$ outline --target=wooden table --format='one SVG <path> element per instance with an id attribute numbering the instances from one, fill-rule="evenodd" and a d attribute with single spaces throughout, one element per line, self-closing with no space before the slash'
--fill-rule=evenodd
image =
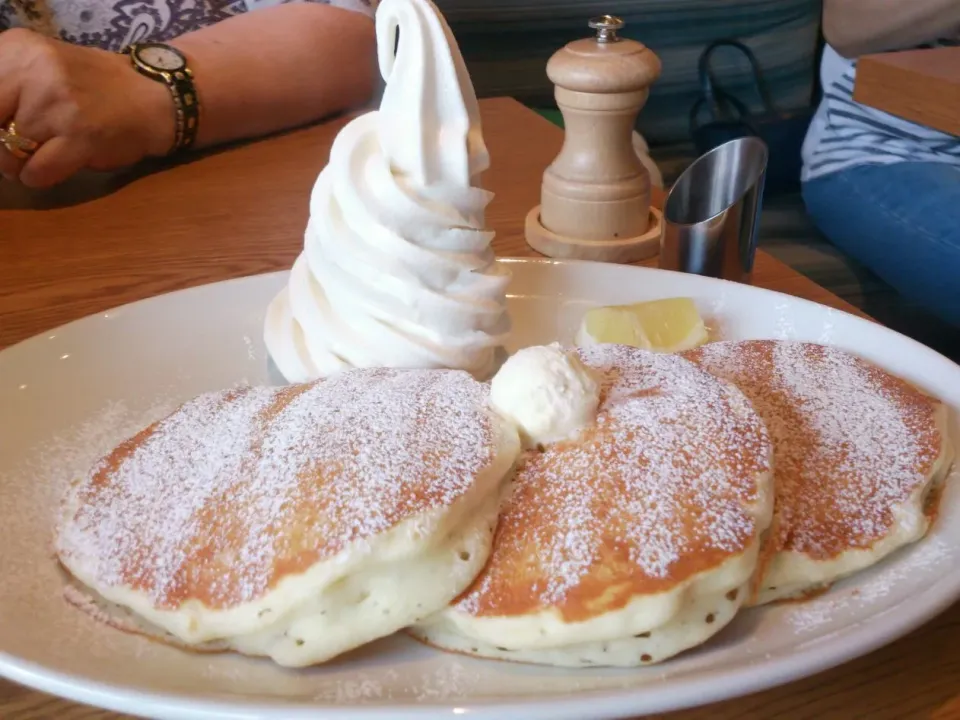
<path id="1" fill-rule="evenodd" d="M 854 97 L 857 101 L 927 127 L 960 136 L 960 46 L 877 54 L 863 57 L 858 60 Z"/>
<path id="2" fill-rule="evenodd" d="M 188 286 L 288 267 L 300 251 L 310 189 L 342 120 L 210 155 L 162 172 L 134 177 L 106 178 L 40 196 L 24 194 L 0 181 L 0 348 L 64 322 L 123 303 Z M 960 718 L 960 605 L 910 637 L 858 661 L 810 679 L 742 699 L 664 716 L 674 720 L 741 718 L 892 718 Z M 539 200 L 540 174 L 561 146 L 562 132 L 510 99 L 482 101 L 484 126 L 493 164 L 485 183 L 498 194 L 487 215 L 498 234 L 495 247 L 500 255 L 532 256 L 523 239 L 523 216 Z M 119 716 L 69 703 L 0 681 L 0 719 L 104 720 Z M 753 283 L 847 310 L 852 307 L 761 251 Z M 4 209 L 16 205 L 40 209 Z"/>

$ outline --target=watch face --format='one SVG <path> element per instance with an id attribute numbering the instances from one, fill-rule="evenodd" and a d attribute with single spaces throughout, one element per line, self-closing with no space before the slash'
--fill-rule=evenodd
<path id="1" fill-rule="evenodd" d="M 167 71 L 176 71 L 181 69 L 185 66 L 185 62 L 181 54 L 175 50 L 167 46 L 154 44 L 147 44 L 138 46 L 137 51 L 138 58 L 147 65 L 158 70 Z"/>

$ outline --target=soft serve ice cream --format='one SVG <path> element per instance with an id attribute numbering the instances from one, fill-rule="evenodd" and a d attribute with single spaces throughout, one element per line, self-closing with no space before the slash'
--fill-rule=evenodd
<path id="1" fill-rule="evenodd" d="M 484 212 L 493 195 L 479 187 L 479 175 L 490 165 L 482 135 L 477 99 L 457 45 L 442 15 L 429 0 L 382 0 L 376 15 L 379 66 L 387 85 L 379 109 L 356 118 L 341 130 L 312 192 L 304 249 L 293 266 L 287 287 L 270 303 L 265 324 L 266 347 L 280 372 L 291 382 L 309 381 L 351 367 L 460 368 L 482 377 L 492 373 L 497 351 L 510 327 L 504 292 L 510 275 L 493 261 L 493 232 L 485 229 Z"/>

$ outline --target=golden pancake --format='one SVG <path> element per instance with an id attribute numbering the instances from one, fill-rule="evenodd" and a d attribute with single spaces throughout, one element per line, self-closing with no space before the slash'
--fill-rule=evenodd
<path id="1" fill-rule="evenodd" d="M 451 607 L 413 628 L 414 635 L 436 646 L 465 653 L 557 665 L 636 665 L 658 661 L 709 638 L 731 619 L 744 599 L 757 562 L 761 536 L 772 516 L 771 462 L 772 446 L 763 423 L 740 392 L 677 356 L 657 354 L 623 346 L 601 345 L 578 351 L 582 361 L 604 378 L 596 423 L 571 440 L 553 444 L 525 456 L 503 505 L 490 560 L 476 581 Z"/>
<path id="2" fill-rule="evenodd" d="M 459 371 L 377 370 L 353 370 L 319 383 L 279 388 L 250 388 L 203 395 L 119 446 L 69 492 L 57 541 L 59 560 L 99 600 L 121 606 L 187 645 L 227 647 L 251 654 L 265 654 L 286 665 L 311 664 L 392 632 L 445 605 L 469 584 L 488 554 L 502 481 L 520 451 L 516 431 L 485 408 L 488 388 Z"/>
<path id="3" fill-rule="evenodd" d="M 946 433 L 946 407 L 904 381 L 841 350 L 809 343 L 764 340 L 714 343 L 683 355 L 718 377 L 734 383 L 746 394 L 766 423 L 774 441 L 777 530 L 771 537 L 773 556 L 763 575 L 759 602 L 801 595 L 874 563 L 897 548 L 923 537 L 930 524 L 924 506 L 928 494 L 944 479 L 953 455 Z"/>

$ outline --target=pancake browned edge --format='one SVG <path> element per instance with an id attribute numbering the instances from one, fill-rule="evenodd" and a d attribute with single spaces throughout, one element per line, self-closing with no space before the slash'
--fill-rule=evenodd
<path id="1" fill-rule="evenodd" d="M 214 641 L 198 644 L 186 644 L 173 635 L 145 620 L 123 605 L 111 603 L 77 580 L 61 564 L 60 566 L 66 575 L 63 594 L 66 601 L 95 620 L 116 630 L 133 635 L 137 635 L 161 644 L 197 653 L 210 654 L 218 654 L 230 652 L 230 648 L 225 643 Z"/>
<path id="2" fill-rule="evenodd" d="M 738 385 L 767 424 L 774 442 L 777 530 L 771 537 L 773 555 L 760 580 L 757 603 L 806 596 L 844 576 L 866 568 L 901 547 L 925 536 L 936 510 L 929 505 L 949 471 L 953 458 L 945 406 L 892 374 L 836 348 L 797 342 L 766 340 L 712 343 L 684 355 L 718 377 Z"/>
<path id="3" fill-rule="evenodd" d="M 414 636 L 439 648 L 478 656 L 562 666 L 633 666 L 658 662 L 710 638 L 731 620 L 746 597 L 758 559 L 761 535 L 772 520 L 772 447 L 765 426 L 736 387 L 720 381 L 678 356 L 659 355 L 623 346 L 603 345 L 577 351 L 584 363 L 603 376 L 601 399 L 595 424 L 570 441 L 557 443 L 525 456 L 502 507 L 492 556 L 480 576 L 454 605 L 410 629 Z"/>
<path id="4" fill-rule="evenodd" d="M 460 370 L 352 370 L 322 382 L 281 388 L 247 388 L 203 395 L 119 446 L 72 486 L 66 497 L 56 540 L 57 558 L 72 577 L 67 594 L 70 601 L 113 625 L 195 650 L 231 650 L 270 657 L 281 665 L 300 666 L 321 662 L 379 637 L 386 636 L 447 605 L 473 581 L 489 554 L 503 485 L 520 453 L 517 430 L 487 409 L 488 388 Z"/>

